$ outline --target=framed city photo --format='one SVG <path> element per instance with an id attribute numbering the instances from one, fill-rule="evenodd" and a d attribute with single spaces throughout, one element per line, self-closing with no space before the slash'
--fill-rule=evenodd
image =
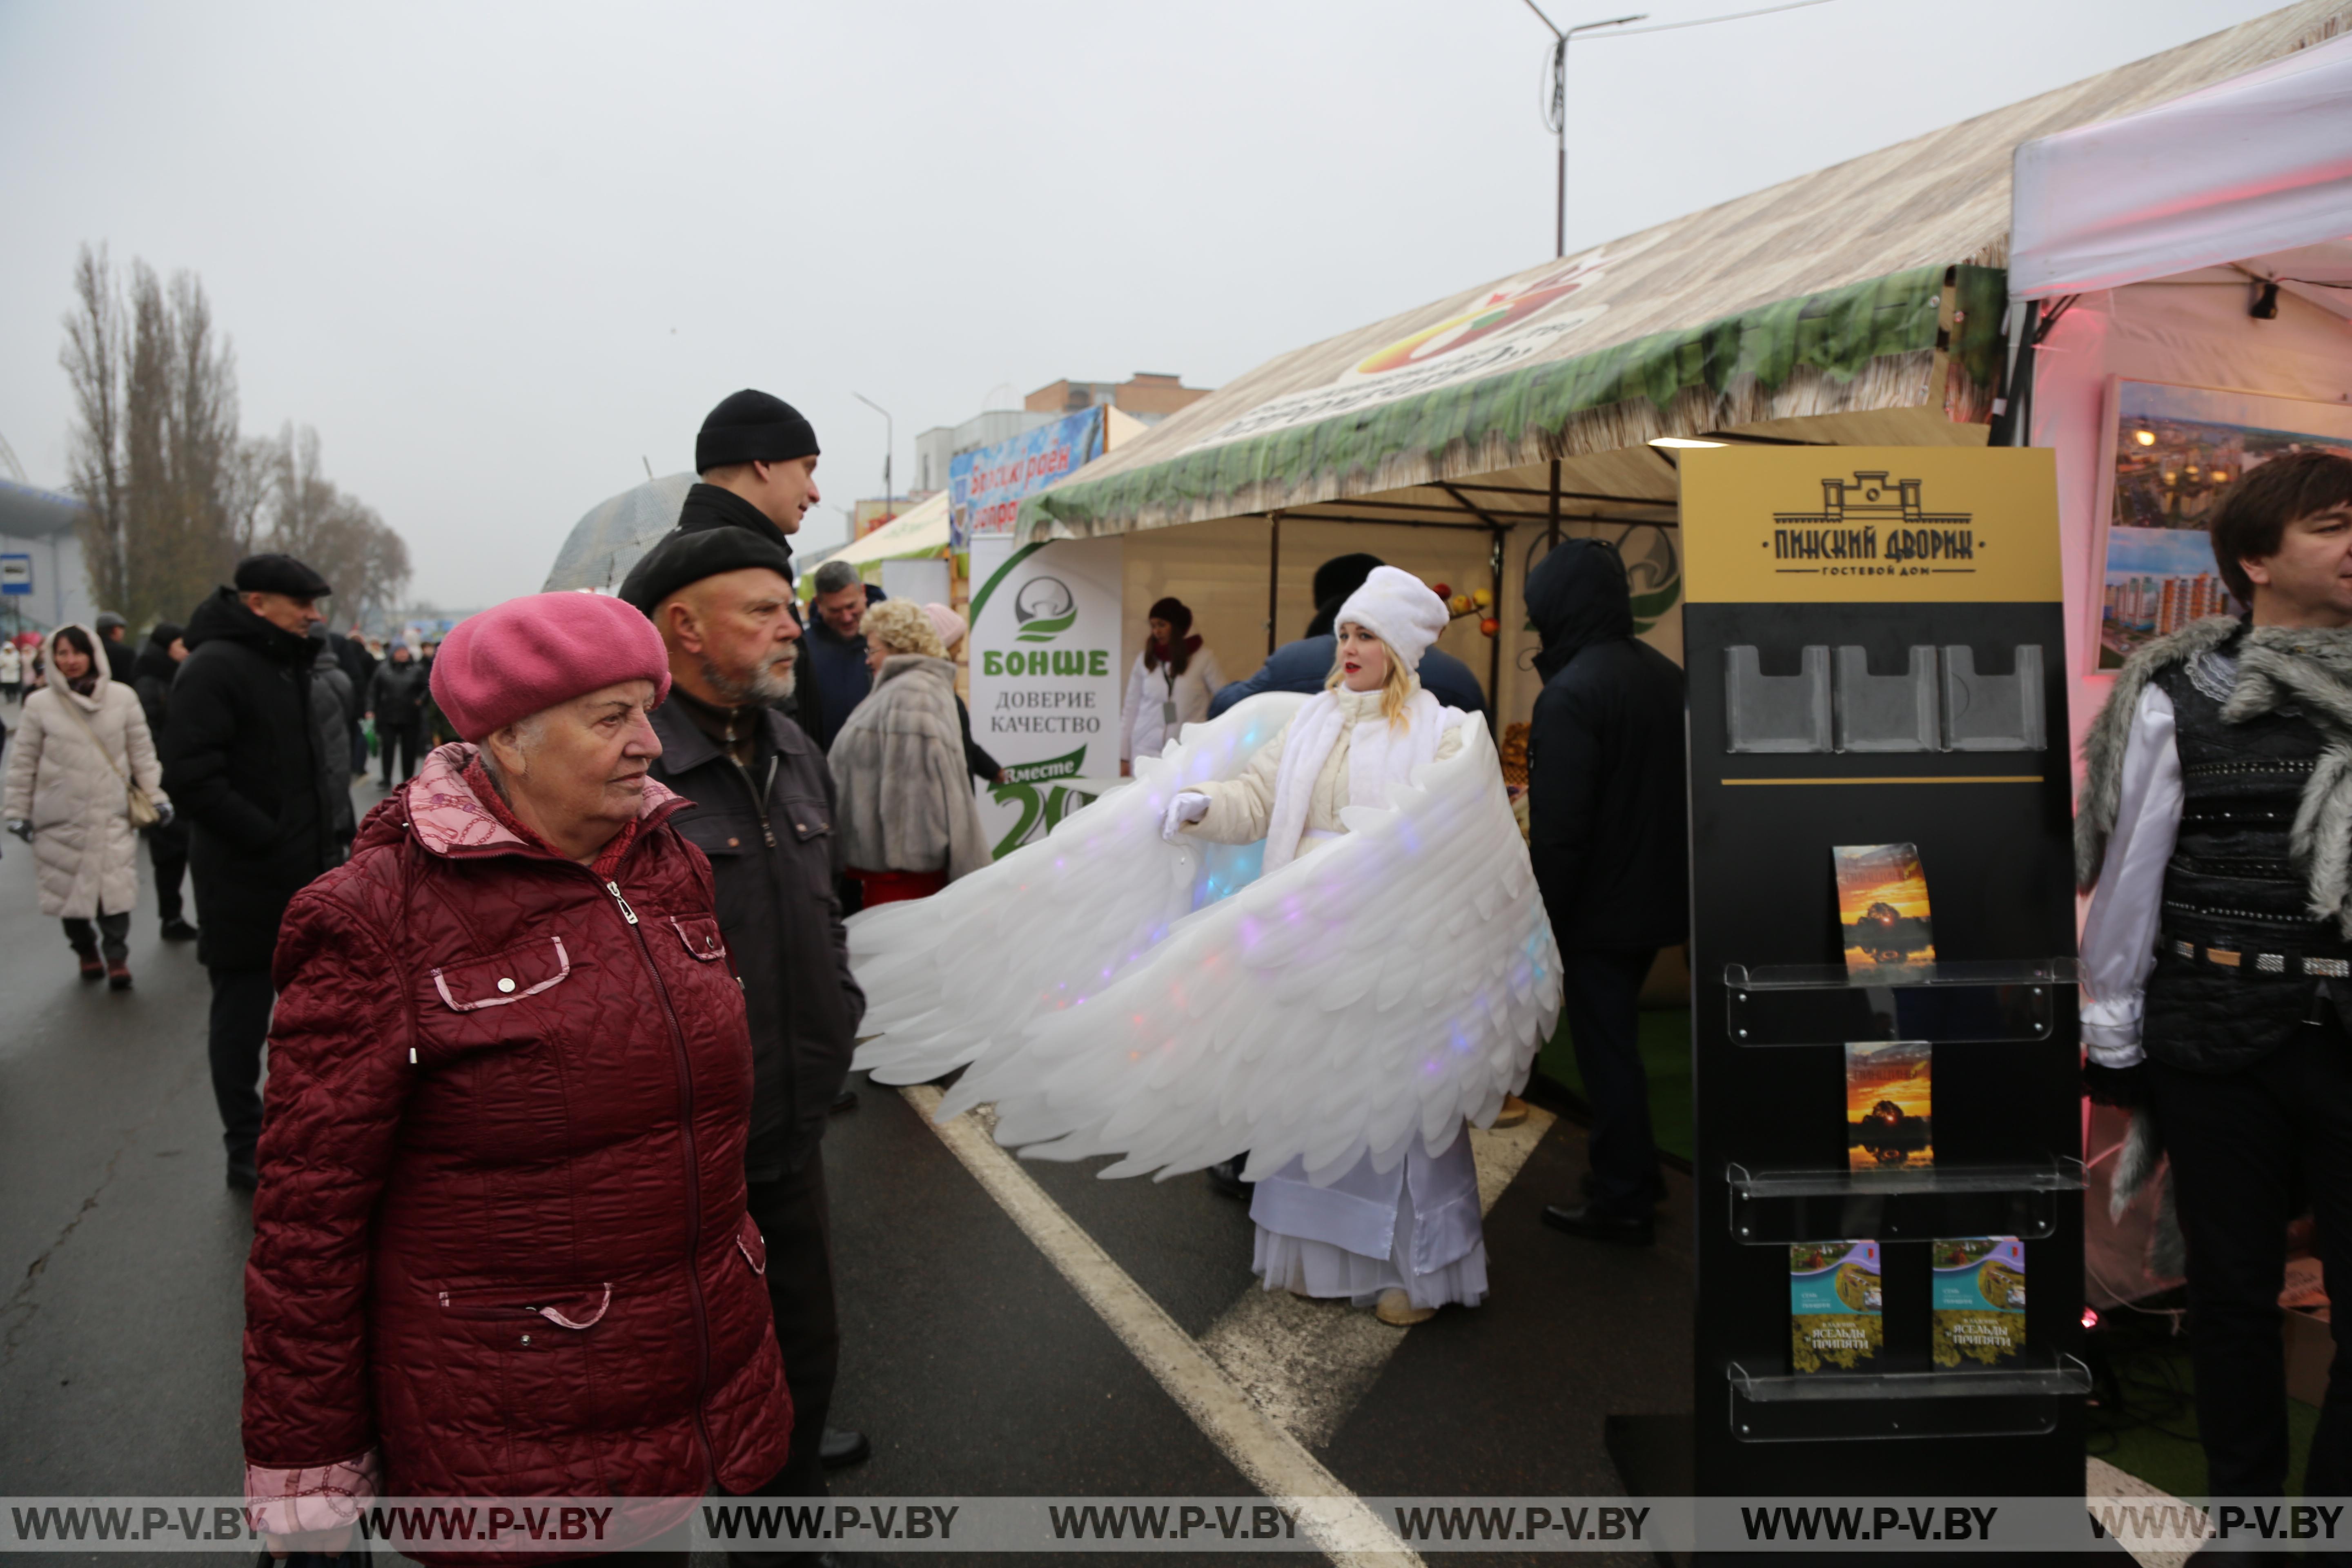
<path id="1" fill-rule="evenodd" d="M 2216 569 L 2208 530 L 2210 512 L 2221 490 L 2243 471 L 2280 455 L 2317 447 L 2352 455 L 2352 407 L 2296 398 L 2110 377 L 2106 395 L 2108 504 L 2099 525 L 2095 560 L 2102 592 L 2095 602 L 2093 670 L 2114 671 L 2140 646 L 2202 616 L 2233 610 L 2232 601 Z"/>

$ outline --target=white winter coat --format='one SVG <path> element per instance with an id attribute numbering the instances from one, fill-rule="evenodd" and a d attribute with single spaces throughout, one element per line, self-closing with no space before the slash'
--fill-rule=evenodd
<path id="1" fill-rule="evenodd" d="M 1120 761 L 1160 756 L 1167 742 L 1177 738 L 1183 724 L 1205 721 L 1212 697 L 1227 683 L 1212 651 L 1204 646 L 1192 652 L 1183 674 L 1171 677 L 1165 662 L 1156 669 L 1147 669 L 1143 654 L 1139 653 L 1132 667 L 1122 706 Z M 1165 721 L 1163 704 L 1172 702 L 1177 711 L 1173 724 Z"/>
<path id="2" fill-rule="evenodd" d="M 43 649 L 46 687 L 27 697 L 8 758 L 0 819 L 31 821 L 40 911 L 46 917 L 87 919 L 131 910 L 137 896 L 137 835 L 130 823 L 126 778 L 137 782 L 158 805 L 166 804 L 157 756 L 141 704 L 131 688 L 110 679 L 102 644 L 84 628 L 95 647 L 96 683 L 89 698 L 73 692 L 48 661 L 56 633 Z M 88 729 L 62 708 L 73 703 Z"/>
<path id="3" fill-rule="evenodd" d="M 23 673 L 22 661 L 19 650 L 13 643 L 0 645 L 0 685 L 16 685 L 21 683 Z"/>

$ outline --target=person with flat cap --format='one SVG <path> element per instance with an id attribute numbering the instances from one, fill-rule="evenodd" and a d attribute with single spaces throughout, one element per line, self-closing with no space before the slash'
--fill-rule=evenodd
<path id="1" fill-rule="evenodd" d="M 316 604 L 332 591 L 316 571 L 289 555 L 262 553 L 238 563 L 233 581 L 197 605 L 182 637 L 188 652 L 171 687 L 171 721 L 161 745 L 166 791 L 189 826 L 188 863 L 199 917 L 198 956 L 211 977 L 209 1063 L 224 1130 L 229 1185 L 249 1191 L 257 1184 L 256 1147 L 262 1123 L 258 1079 L 275 997 L 269 971 L 282 917 L 295 892 L 344 858 L 335 829 L 339 806 L 349 809 L 348 755 L 324 745 L 311 693 L 318 649 L 306 632 L 323 619 Z"/>
<path id="2" fill-rule="evenodd" d="M 651 776 L 694 804 L 674 824 L 711 862 L 720 928 L 741 978 L 752 1043 L 754 1089 L 745 1165 L 749 1211 L 767 1239 L 767 1285 L 794 1413 L 790 1458 L 762 1495 L 825 1496 L 824 1469 L 862 1460 L 871 1449 L 862 1434 L 826 1429 L 840 1349 L 821 1139 L 847 1071 L 866 1000 L 851 973 L 835 881 L 840 872 L 832 780 L 814 741 L 776 707 L 796 690 L 800 647 L 788 538 L 816 497 L 814 432 L 787 404 L 747 391 L 724 401 L 704 425 L 696 451 L 702 481 L 689 491 L 677 529 L 659 541 L 627 574 L 618 595 L 653 620 L 667 650 L 673 687 L 650 721 L 663 748 Z"/>

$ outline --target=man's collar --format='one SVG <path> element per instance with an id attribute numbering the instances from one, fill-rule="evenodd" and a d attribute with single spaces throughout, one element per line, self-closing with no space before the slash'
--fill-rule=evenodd
<path id="1" fill-rule="evenodd" d="M 699 482 L 691 487 L 682 506 L 677 524 L 679 532 L 695 532 L 719 527 L 739 527 L 765 537 L 791 553 L 792 539 L 752 503 L 723 487 Z"/>

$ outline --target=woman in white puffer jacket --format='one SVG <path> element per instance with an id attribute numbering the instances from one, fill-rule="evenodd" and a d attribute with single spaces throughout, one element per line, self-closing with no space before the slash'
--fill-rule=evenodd
<path id="1" fill-rule="evenodd" d="M 43 647 L 45 687 L 27 697 L 8 764 L 0 812 L 11 832 L 33 845 L 41 914 L 61 920 L 86 981 L 105 976 L 115 990 L 130 988 L 127 945 L 130 913 L 137 894 L 137 835 L 130 821 L 129 785 L 135 782 L 169 820 L 170 806 L 161 786 L 161 770 L 141 703 L 130 687 L 112 681 L 90 631 L 70 624 L 53 632 Z"/>

